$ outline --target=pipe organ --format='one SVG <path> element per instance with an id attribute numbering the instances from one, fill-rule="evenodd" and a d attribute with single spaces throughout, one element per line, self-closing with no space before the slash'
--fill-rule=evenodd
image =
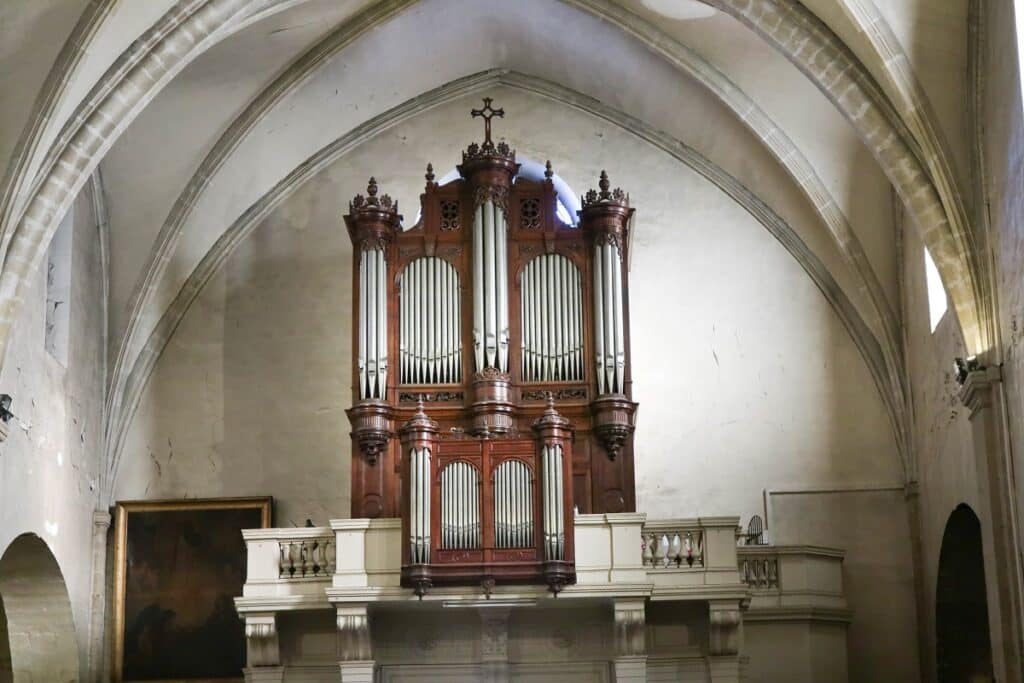
<path id="1" fill-rule="evenodd" d="M 543 180 L 520 177 L 514 149 L 491 138 L 491 118 L 505 114 L 487 99 L 472 115 L 484 118 L 485 138 L 464 150 L 457 179 L 440 186 L 428 164 L 419 223 L 404 230 L 397 205 L 371 178 L 365 194 L 354 197 L 344 221 L 354 246 L 353 299 L 353 406 L 347 412 L 352 428 L 352 517 L 402 517 L 404 542 L 402 580 L 420 595 L 440 584 L 545 582 L 556 592 L 573 580 L 573 513 L 635 511 L 633 459 L 634 404 L 630 376 L 628 253 L 633 210 L 624 191 L 612 188 L 603 170 L 597 188 L 586 193 L 577 226 L 565 224 L 557 214 L 558 198 L 549 161 Z"/>

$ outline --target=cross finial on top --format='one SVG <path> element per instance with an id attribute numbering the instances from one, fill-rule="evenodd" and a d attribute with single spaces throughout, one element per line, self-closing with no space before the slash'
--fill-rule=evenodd
<path id="1" fill-rule="evenodd" d="M 481 117 L 484 119 L 485 131 L 484 145 L 492 144 L 491 133 L 491 119 L 494 117 L 504 117 L 504 112 L 503 108 L 492 108 L 492 97 L 483 97 L 484 106 L 479 109 L 471 109 L 471 116 L 474 118 Z"/>

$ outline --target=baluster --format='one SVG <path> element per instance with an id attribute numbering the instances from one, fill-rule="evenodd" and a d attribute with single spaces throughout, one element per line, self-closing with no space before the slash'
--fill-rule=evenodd
<path id="1" fill-rule="evenodd" d="M 322 575 L 324 572 L 326 559 L 325 557 L 323 541 L 319 540 L 315 540 L 313 543 L 313 569 L 314 575 Z"/>
<path id="2" fill-rule="evenodd" d="M 289 576 L 294 576 L 297 568 L 296 566 L 300 561 L 300 550 L 294 542 L 288 542 L 288 558 L 289 562 L 288 566 L 289 572 Z"/>
<path id="3" fill-rule="evenodd" d="M 655 558 L 658 565 L 661 566 L 667 567 L 669 560 L 668 556 L 669 548 L 669 541 L 667 535 L 663 534 L 660 537 L 659 543 L 655 554 Z"/>
<path id="4" fill-rule="evenodd" d="M 649 536 L 642 536 L 642 564 L 645 566 L 652 566 L 654 561 L 653 559 L 652 542 L 653 537 L 648 535 Z"/>
<path id="5" fill-rule="evenodd" d="M 682 556 L 682 543 L 679 534 L 675 533 L 672 538 L 669 551 L 669 560 L 677 566 L 681 566 Z"/>
<path id="6" fill-rule="evenodd" d="M 287 544 L 279 541 L 279 578 L 284 578 L 287 571 Z"/>

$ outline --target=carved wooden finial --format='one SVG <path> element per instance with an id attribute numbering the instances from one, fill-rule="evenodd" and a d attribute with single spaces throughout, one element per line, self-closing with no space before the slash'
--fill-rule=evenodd
<path id="1" fill-rule="evenodd" d="M 492 97 L 483 97 L 484 106 L 479 109 L 471 109 L 471 116 L 474 118 L 480 117 L 484 119 L 485 129 L 484 145 L 488 145 L 493 144 L 491 136 L 491 119 L 495 117 L 504 117 L 504 112 L 503 108 L 496 109 L 492 107 Z"/>
<path id="2" fill-rule="evenodd" d="M 368 182 L 367 193 L 371 198 L 376 196 L 378 192 L 378 187 L 377 182 L 374 177 L 371 176 Z"/>
<path id="3" fill-rule="evenodd" d="M 547 160 L 545 168 L 545 172 L 544 174 L 546 179 L 551 180 L 554 176 L 552 165 L 550 160 Z"/>
<path id="4" fill-rule="evenodd" d="M 428 162 L 426 170 L 426 174 L 425 177 L 428 184 L 433 182 L 435 178 L 434 172 L 432 164 Z"/>
<path id="5" fill-rule="evenodd" d="M 602 193 L 608 193 L 610 186 L 610 182 L 607 174 L 605 170 L 602 170 L 600 175 L 599 186 Z"/>

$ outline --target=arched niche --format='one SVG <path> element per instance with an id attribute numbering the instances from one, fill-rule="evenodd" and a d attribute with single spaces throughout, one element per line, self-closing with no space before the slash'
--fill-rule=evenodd
<path id="1" fill-rule="evenodd" d="M 51 683 L 77 683 L 79 679 L 77 643 L 70 601 L 64 579 L 56 560 L 43 540 L 34 534 L 24 534 L 15 538 L 0 557 L 0 633 L 4 642 L 0 646 L 0 683 L 26 683 L 44 681 Z"/>
<path id="2" fill-rule="evenodd" d="M 937 676 L 939 683 L 982 683 L 993 681 L 993 673 L 984 564 L 980 521 L 969 506 L 961 504 L 952 513 L 947 522 L 941 547 L 936 592 L 936 644 Z"/>

